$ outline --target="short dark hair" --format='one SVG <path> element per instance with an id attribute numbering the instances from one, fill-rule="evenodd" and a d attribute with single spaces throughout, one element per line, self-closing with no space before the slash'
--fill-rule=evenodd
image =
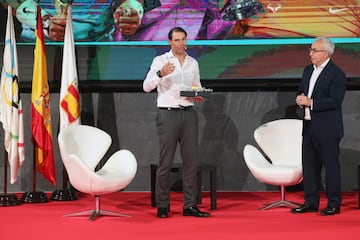
<path id="1" fill-rule="evenodd" d="M 168 34 L 168 39 L 171 40 L 172 40 L 173 31 L 174 32 L 180 32 L 184 33 L 187 38 L 187 33 L 183 28 L 179 27 L 175 27 L 171 29 Z"/>

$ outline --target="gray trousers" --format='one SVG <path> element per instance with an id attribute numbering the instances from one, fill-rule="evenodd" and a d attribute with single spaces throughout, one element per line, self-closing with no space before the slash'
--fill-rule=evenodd
<path id="1" fill-rule="evenodd" d="M 156 202 L 158 208 L 163 207 L 168 208 L 170 201 L 170 178 L 171 168 L 178 143 L 179 143 L 181 156 L 183 163 L 183 176 L 184 209 L 196 204 L 197 185 L 196 183 L 198 144 L 198 117 L 196 111 L 192 109 L 183 111 L 162 109 L 159 108 L 156 121 L 159 140 L 160 154 L 159 165 L 157 170 L 156 183 Z"/>

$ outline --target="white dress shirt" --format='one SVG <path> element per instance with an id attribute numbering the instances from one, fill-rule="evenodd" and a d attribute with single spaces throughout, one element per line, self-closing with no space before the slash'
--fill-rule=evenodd
<path id="1" fill-rule="evenodd" d="M 329 61 L 331 59 L 329 59 L 324 62 L 324 63 L 317 67 L 314 65 L 313 64 L 314 69 L 309 82 L 309 88 L 307 96 L 311 99 L 311 107 L 306 107 L 305 110 L 305 112 L 304 119 L 309 120 L 311 120 L 310 108 L 312 109 L 313 107 L 313 101 L 311 97 L 314 89 L 314 87 L 319 76 L 326 65 Z"/>
<path id="2" fill-rule="evenodd" d="M 180 97 L 180 91 L 192 91 L 192 86 L 197 85 L 201 89 L 200 77 L 199 70 L 198 62 L 192 57 L 186 54 L 185 60 L 182 66 L 177 58 L 173 54 L 171 50 L 170 51 L 158 56 L 154 58 L 146 77 L 143 83 L 143 88 L 145 92 L 150 92 L 157 87 L 158 98 L 157 96 L 157 107 L 170 107 L 177 108 L 181 106 L 193 106 L 194 104 L 193 98 L 185 97 Z M 161 78 L 156 75 L 157 71 L 161 70 L 164 65 L 170 61 L 175 65 L 175 69 L 172 73 Z"/>

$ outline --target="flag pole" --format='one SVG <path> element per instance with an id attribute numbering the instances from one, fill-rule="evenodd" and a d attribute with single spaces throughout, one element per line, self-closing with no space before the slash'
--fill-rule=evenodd
<path id="1" fill-rule="evenodd" d="M 8 160 L 8 155 L 6 151 L 4 151 L 4 189 L 3 194 L 0 194 L 0 206 L 13 206 L 18 205 L 22 202 L 21 201 L 20 202 L 15 194 L 8 194 L 7 191 L 7 176 Z"/>
<path id="2" fill-rule="evenodd" d="M 60 189 L 54 190 L 50 198 L 51 200 L 60 201 L 69 201 L 76 200 L 78 199 L 76 195 L 74 190 L 70 187 L 68 189 L 68 176 L 67 171 L 63 163 L 62 166 L 62 174 L 63 180 L 62 185 L 62 189 Z M 60 123 L 58 128 L 59 130 L 60 128 Z"/>
<path id="3" fill-rule="evenodd" d="M 3 59 L 3 67 L 1 72 L 0 93 L 1 96 L 0 101 L 1 108 L 0 121 L 4 130 L 4 192 L 0 196 L 0 206 L 9 206 L 18 205 L 21 203 L 15 194 L 8 194 L 7 189 L 8 171 L 8 167 L 10 167 L 11 171 L 10 175 L 11 181 L 13 184 L 16 180 L 18 170 L 22 163 L 23 159 L 19 151 L 19 145 L 24 144 L 21 142 L 12 140 L 18 138 L 19 140 L 23 137 L 20 134 L 19 111 L 22 112 L 18 86 L 18 75 L 17 52 L 15 35 L 12 12 L 12 8 L 9 4 L 7 7 L 7 17 L 5 41 Z M 9 137 L 13 135 L 13 139 Z"/>
<path id="4" fill-rule="evenodd" d="M 33 172 L 32 191 L 28 191 L 23 194 L 21 200 L 22 202 L 27 203 L 44 203 L 49 202 L 49 200 L 45 193 L 40 191 L 36 191 L 36 161 L 36 143 L 34 140 L 33 147 Z"/>
<path id="5" fill-rule="evenodd" d="M 57 11 L 57 15 L 64 17 L 66 17 L 66 26 L 63 49 L 63 58 L 62 72 L 66 71 L 64 68 L 64 55 L 68 56 L 64 52 L 67 51 L 66 46 L 69 48 L 69 44 L 73 44 L 73 41 L 69 43 L 69 38 L 73 37 L 72 23 L 68 22 L 70 18 L 72 22 L 72 15 L 71 10 L 73 0 L 71 0 L 65 5 L 60 5 L 62 4 L 56 1 L 55 4 L 60 4 L 56 7 Z M 78 200 L 74 190 L 70 186 L 68 189 L 68 175 L 65 167 L 62 163 L 63 168 L 62 169 L 63 185 L 61 190 L 55 190 L 51 196 L 51 200 L 65 201 Z M 63 81 L 64 81 L 63 77 L 64 73 L 62 73 L 61 81 L 62 81 L 60 89 L 60 102 L 63 89 Z M 60 111 L 59 123 L 58 130 L 58 134 L 63 126 L 62 126 L 61 122 L 63 121 L 61 118 L 61 109 Z"/>
<path id="6" fill-rule="evenodd" d="M 31 98 L 32 102 L 32 129 L 33 157 L 33 192 L 25 192 L 21 200 L 28 203 L 33 203 L 48 202 L 47 196 L 42 192 L 36 191 L 36 170 L 40 173 L 56 187 L 56 181 L 54 161 L 54 156 L 52 138 L 51 116 L 50 103 L 50 95 L 48 83 L 46 55 L 45 39 L 40 5 L 38 1 L 36 8 L 36 23 L 35 38 L 36 40 L 34 52 L 34 63 L 32 87 L 32 94 Z"/>

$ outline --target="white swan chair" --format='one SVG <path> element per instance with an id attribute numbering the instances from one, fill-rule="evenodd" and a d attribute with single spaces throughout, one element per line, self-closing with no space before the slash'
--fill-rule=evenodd
<path id="1" fill-rule="evenodd" d="M 293 207 L 299 206 L 299 204 L 285 200 L 285 187 L 288 186 L 295 185 L 301 182 L 303 177 L 302 172 L 302 121 L 297 119 L 279 119 L 264 124 L 258 127 L 254 132 L 254 138 L 257 143 L 266 157 L 255 147 L 249 144 L 245 146 L 243 151 L 244 159 L 250 171 L 256 179 L 263 183 L 271 185 L 280 186 L 280 200 L 267 205 L 261 209 L 261 210 L 284 206 Z"/>
<path id="2" fill-rule="evenodd" d="M 71 185 L 79 191 L 91 195 L 95 197 L 95 209 L 66 215 L 64 216 L 83 216 L 90 215 L 89 221 L 93 221 L 97 217 L 101 215 L 116 216 L 129 216 L 127 215 L 100 209 L 100 196 L 106 194 L 118 191 L 126 187 L 133 179 L 137 170 L 137 163 L 133 154 L 127 150 L 120 150 L 114 153 L 98 171 L 94 170 L 110 146 L 112 141 L 110 135 L 103 131 L 95 127 L 84 125 L 72 125 L 61 130 L 58 136 L 58 141 L 62 160 L 67 172 Z"/>

